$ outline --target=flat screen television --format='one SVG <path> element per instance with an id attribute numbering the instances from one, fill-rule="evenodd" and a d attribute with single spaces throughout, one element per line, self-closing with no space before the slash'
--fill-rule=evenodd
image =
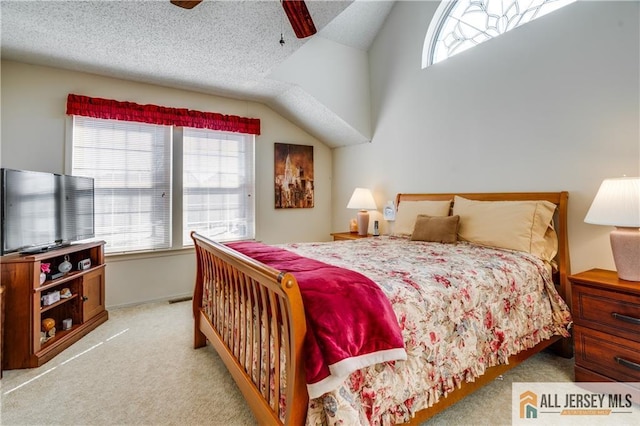
<path id="1" fill-rule="evenodd" d="M 92 178 L 33 171 L 6 169 L 1 170 L 1 185 L 2 191 L 0 217 L 1 223 L 1 255 L 14 252 L 29 253 L 41 252 L 77 241 L 94 237 L 94 182 Z"/>

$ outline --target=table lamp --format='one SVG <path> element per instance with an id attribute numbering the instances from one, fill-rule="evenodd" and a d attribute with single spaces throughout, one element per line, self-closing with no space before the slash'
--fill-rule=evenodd
<path id="1" fill-rule="evenodd" d="M 631 281 L 640 281 L 640 177 L 625 177 L 621 178 L 604 179 L 584 220 L 586 223 L 615 226 L 617 228 L 610 233 L 610 240 L 614 261 L 619 279 Z"/>
<path id="2" fill-rule="evenodd" d="M 373 210 L 377 209 L 376 203 L 370 190 L 365 188 L 356 188 L 353 193 L 348 203 L 347 208 L 350 209 L 358 209 L 359 211 L 357 215 L 358 235 L 362 236 L 366 236 L 368 232 L 369 214 L 367 210 Z"/>

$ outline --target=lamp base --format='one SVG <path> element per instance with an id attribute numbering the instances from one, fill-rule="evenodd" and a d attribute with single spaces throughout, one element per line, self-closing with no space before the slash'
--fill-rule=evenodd
<path id="1" fill-rule="evenodd" d="M 359 236 L 367 236 L 368 232 L 369 214 L 367 211 L 363 210 L 359 211 L 357 215 L 358 233 Z"/>
<path id="2" fill-rule="evenodd" d="M 619 278 L 623 280 L 640 282 L 640 228 L 618 227 L 610 233 L 610 239 L 614 260 Z"/>

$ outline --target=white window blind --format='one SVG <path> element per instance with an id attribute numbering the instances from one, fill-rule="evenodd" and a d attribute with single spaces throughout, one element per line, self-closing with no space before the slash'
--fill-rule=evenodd
<path id="1" fill-rule="evenodd" d="M 183 128 L 183 245 L 191 245 L 190 231 L 195 231 L 210 238 L 220 241 L 251 239 L 255 238 L 254 167 L 254 135 L 221 132 L 199 129 Z"/>
<path id="2" fill-rule="evenodd" d="M 95 178 L 95 237 L 106 241 L 105 252 L 110 253 L 171 248 L 171 127 L 123 121 L 74 116 L 72 145 L 72 174 Z"/>

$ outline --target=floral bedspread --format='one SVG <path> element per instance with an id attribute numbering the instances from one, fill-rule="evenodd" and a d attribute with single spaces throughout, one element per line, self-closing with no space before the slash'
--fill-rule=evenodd
<path id="1" fill-rule="evenodd" d="M 468 243 L 446 244 L 410 241 L 403 238 L 380 237 L 328 243 L 299 243 L 280 246 L 301 255 L 360 272 L 377 283 L 390 300 L 402 331 L 408 357 L 406 361 L 388 362 L 361 369 L 350 375 L 341 388 L 309 402 L 307 425 L 360 424 L 391 424 L 409 421 L 415 412 L 432 405 L 463 382 L 470 381 L 483 374 L 485 368 L 505 362 L 510 355 L 531 347 L 556 334 L 568 336 L 567 328 L 571 321 L 569 310 L 554 288 L 549 265 L 529 254 L 477 246 Z"/>
<path id="2" fill-rule="evenodd" d="M 293 273 L 297 280 L 303 302 L 306 319 L 306 332 L 304 348 L 307 389 L 310 398 L 318 397 L 337 388 L 349 374 L 361 368 L 383 362 L 406 359 L 403 338 L 395 313 L 387 297 L 374 281 L 351 269 L 343 268 L 293 253 L 282 248 L 251 241 L 228 243 L 233 249 L 277 270 Z"/>

